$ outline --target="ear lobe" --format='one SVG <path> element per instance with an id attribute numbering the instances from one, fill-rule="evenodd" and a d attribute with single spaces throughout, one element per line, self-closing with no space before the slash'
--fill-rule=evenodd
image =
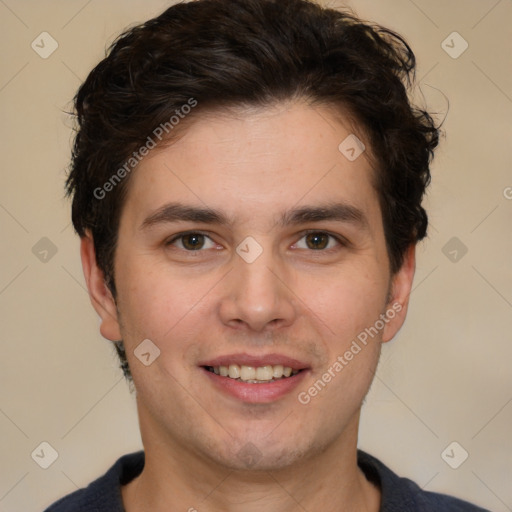
<path id="1" fill-rule="evenodd" d="M 118 318 L 118 314 L 115 301 L 110 290 L 106 285 L 104 272 L 98 267 L 96 257 L 93 239 L 91 234 L 88 231 L 81 241 L 80 249 L 83 271 L 91 302 L 95 310 L 101 318 L 100 331 L 103 337 L 111 341 L 118 341 L 122 339 Z"/>
<path id="2" fill-rule="evenodd" d="M 386 311 L 386 317 L 388 320 L 384 328 L 382 336 L 382 342 L 390 341 L 397 333 L 402 326 L 405 320 L 408 308 L 409 298 L 412 288 L 415 270 L 415 245 L 413 244 L 405 252 L 402 266 L 392 278 L 390 298 L 387 304 Z"/>

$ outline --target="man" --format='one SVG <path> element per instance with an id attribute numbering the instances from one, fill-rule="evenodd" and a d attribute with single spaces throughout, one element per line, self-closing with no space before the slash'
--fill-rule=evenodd
<path id="1" fill-rule="evenodd" d="M 375 458 L 356 449 L 360 409 L 375 372 L 382 344 L 393 338 L 405 320 L 415 265 L 415 244 L 426 235 L 427 216 L 420 203 L 430 179 L 429 166 L 439 135 L 431 116 L 411 105 L 406 94 L 415 70 L 414 54 L 401 37 L 381 27 L 371 27 L 349 14 L 323 8 L 306 0 L 200 0 L 171 7 L 164 14 L 123 34 L 81 87 L 75 99 L 78 127 L 68 184 L 74 225 L 81 238 L 82 264 L 92 303 L 101 318 L 101 335 L 115 343 L 126 375 L 135 387 L 144 452 L 124 456 L 98 481 L 51 506 L 47 511 L 295 511 L 467 511 L 482 510 L 454 498 L 425 492 L 409 480 L 399 478 Z"/>

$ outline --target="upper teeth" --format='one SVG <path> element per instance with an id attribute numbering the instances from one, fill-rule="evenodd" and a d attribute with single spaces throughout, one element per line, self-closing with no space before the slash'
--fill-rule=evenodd
<path id="1" fill-rule="evenodd" d="M 283 377 L 289 377 L 290 375 L 298 373 L 298 370 L 294 370 L 290 367 L 285 367 L 282 365 L 268 365 L 260 367 L 247 366 L 245 365 L 232 364 L 228 366 L 219 366 L 213 367 L 213 371 L 218 375 L 235 379 L 239 379 L 243 381 L 270 381 L 273 379 L 279 379 Z"/>

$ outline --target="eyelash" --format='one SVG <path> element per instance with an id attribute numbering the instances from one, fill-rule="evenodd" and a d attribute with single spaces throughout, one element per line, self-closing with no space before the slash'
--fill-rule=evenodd
<path id="1" fill-rule="evenodd" d="M 166 247 L 172 245 L 177 241 L 184 238 L 185 236 L 192 235 L 199 235 L 203 236 L 213 242 L 212 238 L 207 234 L 203 232 L 199 231 L 186 231 L 188 232 L 184 232 L 177 234 L 167 241 L 165 243 Z M 201 249 L 195 251 L 191 250 L 183 249 L 179 248 L 177 249 L 182 250 L 186 252 L 201 252 Z"/>
<path id="2" fill-rule="evenodd" d="M 301 233 L 299 239 L 292 245 L 296 245 L 300 241 L 310 234 L 316 234 L 327 235 L 331 239 L 335 240 L 338 245 L 342 247 L 345 247 L 349 245 L 348 241 L 338 235 L 335 235 L 327 231 L 317 230 L 306 230 Z M 212 242 L 215 243 L 212 239 L 208 234 L 201 231 L 188 231 L 177 234 L 170 239 L 164 244 L 167 246 L 171 246 L 177 241 L 188 235 L 201 235 L 208 239 Z M 335 248 L 329 248 L 327 249 L 320 249 L 316 250 L 312 249 L 308 249 L 312 252 L 329 252 L 337 249 Z M 192 253 L 205 251 L 202 248 L 197 250 L 190 250 L 179 248 L 177 249 Z"/>
<path id="3" fill-rule="evenodd" d="M 339 235 L 332 234 L 328 231 L 318 230 L 310 229 L 312 230 L 307 230 L 301 233 L 299 240 L 293 245 L 295 245 L 301 240 L 305 237 L 310 234 L 319 234 L 326 235 L 337 242 L 338 246 L 345 247 L 349 245 L 348 241 Z M 317 250 L 309 249 L 313 252 L 329 252 L 337 248 L 331 248 L 329 249 Z"/>

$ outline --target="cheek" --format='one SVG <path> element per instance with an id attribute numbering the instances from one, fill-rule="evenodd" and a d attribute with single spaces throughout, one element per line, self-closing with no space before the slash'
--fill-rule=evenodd
<path id="1" fill-rule="evenodd" d="M 148 338 L 155 341 L 157 345 L 163 349 L 169 345 L 169 340 L 173 339 L 173 346 L 181 340 L 184 344 L 197 328 L 198 320 L 205 312 L 208 302 L 205 298 L 209 290 L 214 287 L 215 281 L 212 277 L 205 277 L 201 279 L 185 279 L 177 272 L 170 273 L 168 266 L 160 266 L 153 261 L 133 263 L 127 262 L 119 267 L 118 280 L 122 284 L 119 288 L 119 307 L 123 320 L 123 324 L 127 338 L 124 342 L 128 345 L 135 343 L 140 339 Z"/>
<path id="2" fill-rule="evenodd" d="M 190 362 L 197 349 L 197 340 L 204 336 L 205 328 L 203 319 L 207 316 L 206 310 L 209 306 L 207 293 L 212 286 L 207 279 L 195 281 L 181 279 L 176 276 L 165 276 L 165 270 L 149 266 L 141 268 L 130 266 L 130 273 L 124 276 L 123 286 L 119 290 L 119 306 L 122 322 L 121 330 L 131 371 L 138 391 L 150 401 L 152 392 L 158 397 L 163 388 L 168 389 L 170 382 L 189 382 Z M 147 339 L 151 340 L 159 351 L 156 359 L 147 366 L 137 359 L 137 350 L 142 341 Z M 180 393 L 181 385 L 170 385 L 175 393 Z M 181 403 L 177 396 L 167 397 L 174 402 Z M 186 401 L 187 395 L 182 399 Z"/>
<path id="3" fill-rule="evenodd" d="M 389 282 L 385 275 L 375 267 L 374 272 L 367 271 L 373 267 L 364 262 L 364 272 L 354 266 L 341 269 L 314 281 L 316 286 L 311 286 L 311 281 L 307 275 L 303 277 L 299 292 L 301 297 L 308 297 L 305 301 L 313 316 L 317 318 L 324 326 L 324 331 L 330 340 L 331 350 L 335 347 L 339 351 L 360 333 L 374 324 L 385 307 Z"/>
<path id="4" fill-rule="evenodd" d="M 324 417 L 326 408 L 335 420 L 333 424 L 344 424 L 360 405 L 370 386 L 380 353 L 382 330 L 374 327 L 385 307 L 388 283 L 386 279 L 354 272 L 343 272 L 335 282 L 316 293 L 311 299 L 313 315 L 321 320 L 323 350 L 327 356 L 322 365 L 314 369 L 310 378 L 301 390 L 303 393 L 299 398 L 300 403 L 310 406 L 309 412 L 314 416 Z"/>

